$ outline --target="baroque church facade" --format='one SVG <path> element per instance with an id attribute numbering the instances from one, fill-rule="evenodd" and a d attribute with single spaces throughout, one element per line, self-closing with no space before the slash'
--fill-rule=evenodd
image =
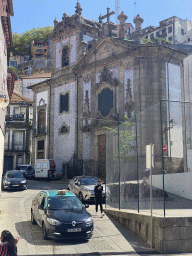
<path id="1" fill-rule="evenodd" d="M 52 44 L 53 67 L 52 78 L 29 87 L 34 93 L 34 117 L 33 130 L 34 128 L 32 163 L 39 158 L 52 158 L 56 161 L 57 171 L 65 170 L 65 177 L 70 178 L 74 175 L 89 174 L 104 177 L 106 165 L 106 132 L 103 127 L 115 127 L 124 120 L 125 116 L 131 117 L 141 112 L 151 105 L 163 99 L 167 99 L 171 97 L 170 93 L 176 89 L 177 93 L 174 99 L 185 101 L 184 77 L 186 76 L 184 69 L 183 60 L 189 57 L 191 50 L 179 49 L 170 45 L 147 45 L 141 44 L 141 26 L 143 19 L 138 15 L 134 18 L 135 27 L 134 40 L 128 40 L 129 36 L 125 24 L 127 17 L 123 11 L 119 16 L 120 25 L 115 24 L 110 21 L 110 16 L 115 13 L 107 9 L 107 14 L 99 17 L 99 22 L 83 18 L 81 5 L 77 2 L 75 14 L 71 16 L 64 13 L 61 22 L 54 20 L 54 30 L 50 37 Z M 81 166 L 74 171 L 74 166 L 77 162 Z"/>

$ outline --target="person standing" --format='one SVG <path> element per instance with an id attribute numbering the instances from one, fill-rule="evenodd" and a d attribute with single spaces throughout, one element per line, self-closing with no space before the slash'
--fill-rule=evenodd
<path id="1" fill-rule="evenodd" d="M 102 196 L 103 186 L 101 184 L 102 182 L 99 178 L 98 183 L 95 187 L 94 190 L 95 194 L 96 210 L 96 215 L 98 215 L 98 205 L 100 205 L 101 217 L 102 217 L 104 216 L 102 204 Z"/>
<path id="2" fill-rule="evenodd" d="M 2 231 L 1 235 L 0 252 L 0 256 L 17 256 L 17 247 L 16 245 L 18 241 L 18 239 L 15 239 L 11 233 L 11 232 L 7 230 L 3 230 L 5 231 Z"/>

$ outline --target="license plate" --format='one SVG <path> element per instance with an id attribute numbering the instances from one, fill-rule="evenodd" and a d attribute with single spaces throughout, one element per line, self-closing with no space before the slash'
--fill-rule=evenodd
<path id="1" fill-rule="evenodd" d="M 68 229 L 67 232 L 81 232 L 83 230 L 80 228 L 76 228 L 72 229 Z"/>
<path id="2" fill-rule="evenodd" d="M 20 186 L 18 185 L 11 185 L 14 186 Z"/>

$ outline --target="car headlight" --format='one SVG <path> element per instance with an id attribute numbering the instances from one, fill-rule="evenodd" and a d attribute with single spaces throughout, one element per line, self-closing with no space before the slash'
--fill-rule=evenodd
<path id="1" fill-rule="evenodd" d="M 61 223 L 57 220 L 51 218 L 47 218 L 47 220 L 49 223 L 50 224 L 56 226 L 60 225 Z"/>
<path id="2" fill-rule="evenodd" d="M 26 180 L 22 180 L 21 183 L 26 183 Z"/>
<path id="3" fill-rule="evenodd" d="M 92 217 L 90 217 L 86 219 L 85 222 L 86 226 L 88 226 L 92 225 L 93 221 Z"/>
<path id="4" fill-rule="evenodd" d="M 9 181 L 4 180 L 6 181 L 3 183 L 7 184 L 11 184 L 11 182 Z"/>

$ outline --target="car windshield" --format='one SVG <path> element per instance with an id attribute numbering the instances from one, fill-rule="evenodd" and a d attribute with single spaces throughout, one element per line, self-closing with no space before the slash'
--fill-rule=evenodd
<path id="1" fill-rule="evenodd" d="M 81 180 L 81 184 L 84 185 L 96 185 L 98 181 L 98 179 L 97 179 L 93 177 L 94 178 L 82 178 Z"/>
<path id="2" fill-rule="evenodd" d="M 27 167 L 28 166 L 20 166 L 20 170 L 25 170 Z"/>
<path id="3" fill-rule="evenodd" d="M 18 172 L 10 172 L 12 173 L 7 173 L 6 177 L 9 178 L 23 178 L 23 177 L 22 173 Z"/>
<path id="4" fill-rule="evenodd" d="M 52 197 L 48 198 L 48 200 L 47 205 L 49 209 L 56 210 L 81 210 L 82 208 L 82 204 L 78 198 L 74 196 L 60 196 L 56 197 Z"/>

